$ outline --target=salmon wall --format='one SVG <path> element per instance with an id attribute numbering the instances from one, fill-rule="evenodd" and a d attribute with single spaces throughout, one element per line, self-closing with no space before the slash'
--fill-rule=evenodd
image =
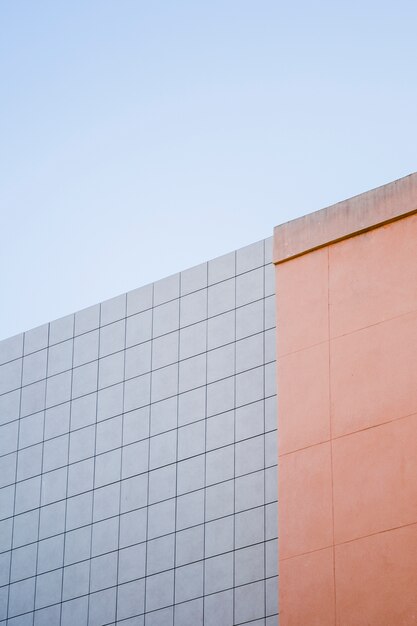
<path id="1" fill-rule="evenodd" d="M 417 218 L 414 214 L 276 264 L 277 314 L 279 473 L 279 568 L 280 626 L 405 626 L 417 624 Z"/>

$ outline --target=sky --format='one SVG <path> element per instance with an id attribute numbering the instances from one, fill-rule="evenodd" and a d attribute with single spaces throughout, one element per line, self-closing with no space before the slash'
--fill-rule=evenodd
<path id="1" fill-rule="evenodd" d="M 272 235 L 274 226 L 417 171 L 417 5 L 414 1 L 312 0 L 147 0 L 3 0 L 0 4 L 0 338 L 4 338 Z"/>

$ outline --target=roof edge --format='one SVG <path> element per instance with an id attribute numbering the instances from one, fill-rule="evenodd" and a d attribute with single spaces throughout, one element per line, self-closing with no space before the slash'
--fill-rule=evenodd
<path id="1" fill-rule="evenodd" d="M 278 264 L 320 248 L 399 219 L 417 212 L 417 173 L 413 173 L 407 176 L 325 208 L 275 227 L 274 232 L 273 263 Z"/>

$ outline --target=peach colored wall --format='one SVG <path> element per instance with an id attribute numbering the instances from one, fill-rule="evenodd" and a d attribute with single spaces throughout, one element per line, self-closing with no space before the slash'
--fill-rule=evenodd
<path id="1" fill-rule="evenodd" d="M 405 626 L 417 624 L 417 215 L 412 215 L 276 265 L 277 306 L 279 474 L 280 608 L 280 626 Z"/>

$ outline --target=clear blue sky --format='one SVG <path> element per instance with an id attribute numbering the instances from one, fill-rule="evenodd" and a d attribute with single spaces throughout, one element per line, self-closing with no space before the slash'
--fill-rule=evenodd
<path id="1" fill-rule="evenodd" d="M 400 177 L 417 169 L 417 4 L 412 1 L 310 1 L 282 2 L 275 0 L 112 0 L 2 0 L 0 7 L 0 337 L 6 337 L 270 235 L 273 226 Z"/>

